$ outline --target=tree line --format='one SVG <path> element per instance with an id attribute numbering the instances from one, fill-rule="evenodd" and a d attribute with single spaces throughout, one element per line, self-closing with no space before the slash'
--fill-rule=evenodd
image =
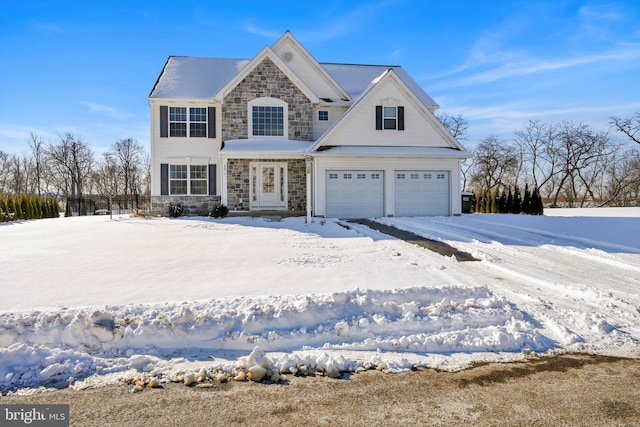
<path id="1" fill-rule="evenodd" d="M 526 188 L 538 193 L 545 206 L 553 207 L 620 206 L 640 206 L 640 146 L 632 143 L 639 143 L 640 111 L 629 117 L 611 117 L 609 122 L 613 132 L 599 131 L 584 123 L 563 122 L 557 123 L 531 120 L 514 130 L 513 137 L 509 142 L 494 135 L 486 136 L 472 151 L 473 157 L 463 162 L 462 173 L 463 188 L 474 193 L 476 197 L 476 207 L 485 212 L 492 212 L 491 205 L 512 190 Z M 443 114 L 438 117 L 451 134 L 460 140 L 467 139 L 468 124 L 464 116 Z"/>
<path id="2" fill-rule="evenodd" d="M 68 198 L 81 198 L 91 195 L 99 195 L 104 197 L 142 195 L 150 195 L 150 156 L 136 140 L 131 138 L 122 139 L 114 143 L 109 150 L 98 156 L 81 137 L 68 133 L 52 141 L 45 141 L 35 133 L 30 133 L 29 148 L 27 152 L 20 155 L 7 153 L 0 150 L 0 193 L 7 198 L 11 194 L 15 198 L 21 195 L 35 195 L 39 197 Z"/>

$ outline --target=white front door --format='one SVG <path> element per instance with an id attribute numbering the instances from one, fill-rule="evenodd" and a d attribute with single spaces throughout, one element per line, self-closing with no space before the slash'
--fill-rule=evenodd
<path id="1" fill-rule="evenodd" d="M 287 163 L 252 163 L 250 167 L 251 175 L 251 209 L 286 209 L 287 205 Z"/>

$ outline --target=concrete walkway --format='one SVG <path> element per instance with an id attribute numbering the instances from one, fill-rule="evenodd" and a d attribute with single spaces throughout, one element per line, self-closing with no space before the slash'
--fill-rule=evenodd
<path id="1" fill-rule="evenodd" d="M 401 230 L 395 227 L 386 225 L 366 219 L 351 219 L 346 222 L 359 224 L 380 232 L 430 250 L 445 256 L 453 256 L 459 261 L 480 261 L 468 253 L 461 251 L 443 242 L 432 240 L 407 231 Z"/>

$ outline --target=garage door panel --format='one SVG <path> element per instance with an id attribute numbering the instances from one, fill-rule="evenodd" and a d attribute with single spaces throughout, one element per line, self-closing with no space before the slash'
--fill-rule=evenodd
<path id="1" fill-rule="evenodd" d="M 348 171 L 326 171 L 326 216 L 330 217 L 351 218 L 378 217 L 383 215 L 384 198 L 383 171 L 365 171 L 352 170 Z"/>
<path id="2" fill-rule="evenodd" d="M 449 173 L 446 171 L 395 171 L 394 176 L 394 212 L 395 216 L 430 216 L 449 215 Z"/>

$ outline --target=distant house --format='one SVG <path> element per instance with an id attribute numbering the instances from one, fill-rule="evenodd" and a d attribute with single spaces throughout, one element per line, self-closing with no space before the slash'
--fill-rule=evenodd
<path id="1" fill-rule="evenodd" d="M 151 110 L 152 206 L 164 211 L 170 202 L 181 202 L 188 211 L 209 209 L 219 201 L 231 210 L 268 211 L 290 210 L 306 212 L 307 216 L 352 218 L 359 217 L 451 215 L 461 213 L 460 180 L 460 162 L 470 155 L 433 115 L 439 105 L 399 66 L 320 63 L 287 31 L 274 45 L 263 48 L 253 59 L 169 57 L 148 98 Z"/>

